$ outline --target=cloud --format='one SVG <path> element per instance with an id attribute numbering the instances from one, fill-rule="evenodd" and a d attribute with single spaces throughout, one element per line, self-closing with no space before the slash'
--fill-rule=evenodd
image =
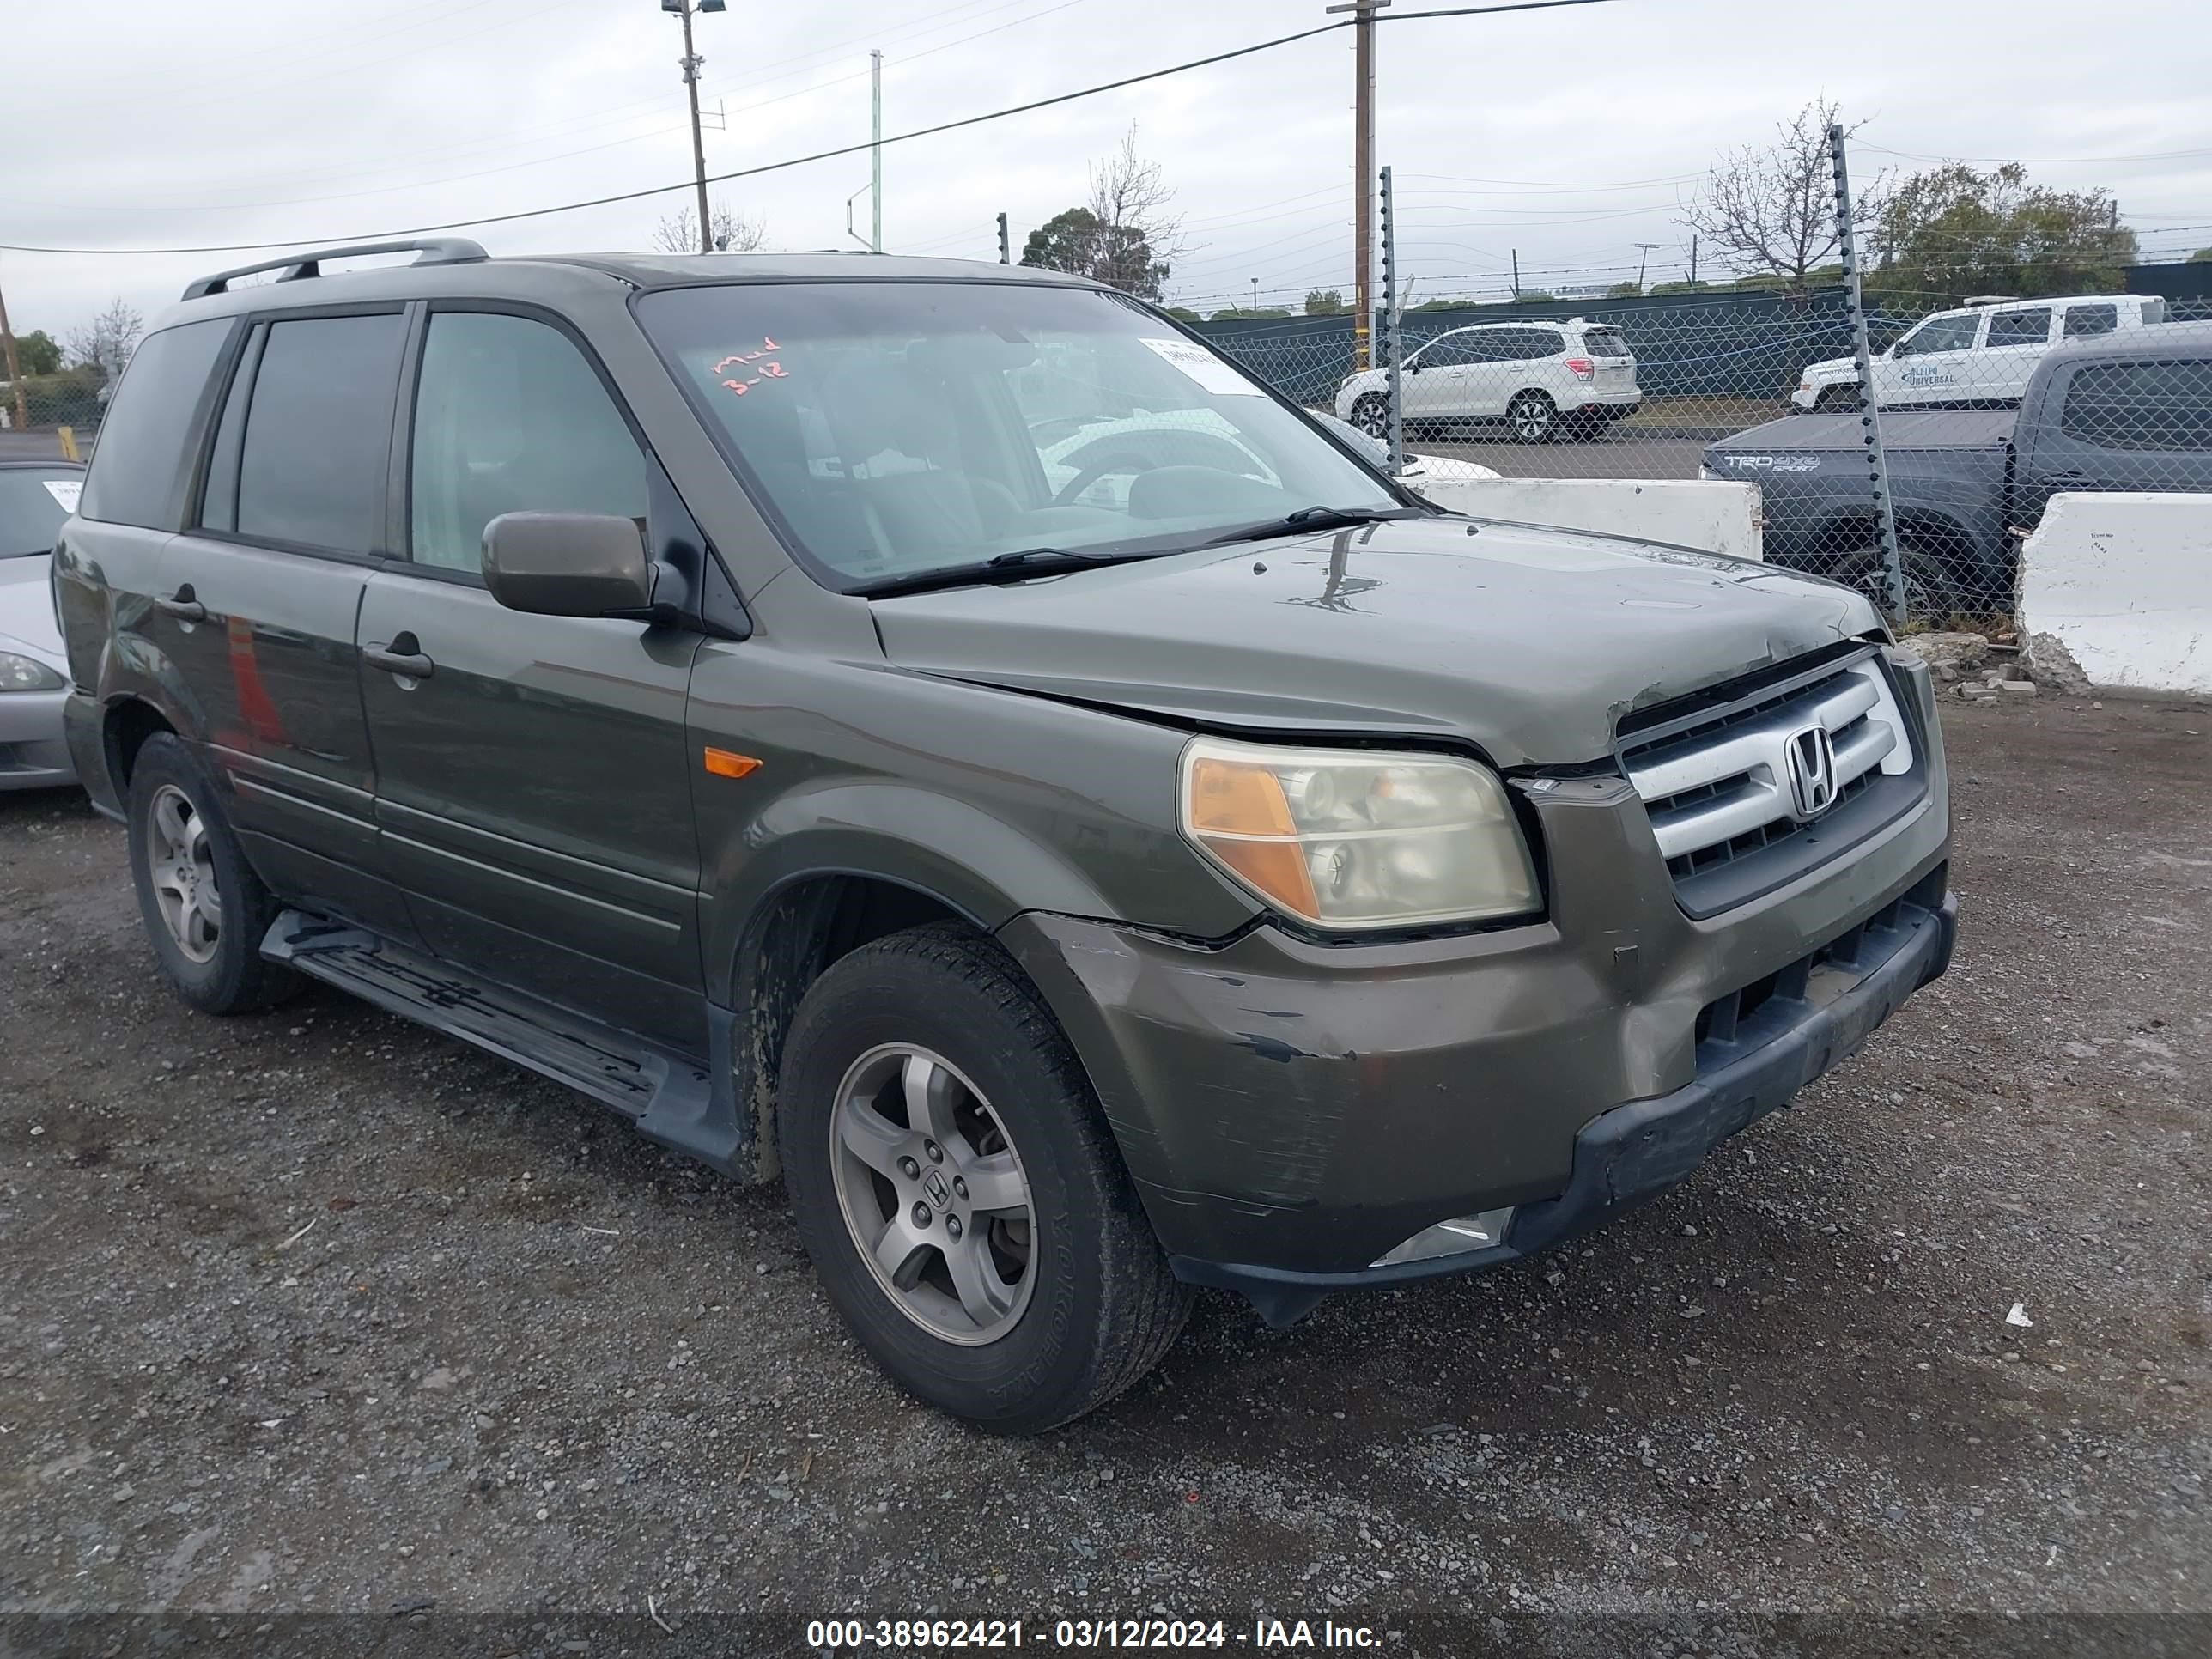
<path id="1" fill-rule="evenodd" d="M 11 0 L 9 37 L 21 75 L 0 217 L 8 241 L 104 247 L 337 237 L 685 181 L 690 170 L 676 22 L 649 0 L 374 0 L 304 14 L 295 1 Z M 2086 27 L 2080 7 L 2049 0 L 1865 0 L 1848 8 L 1720 0 L 1626 0 L 1587 9 L 1386 24 L 1379 35 L 1379 149 L 1400 180 L 1402 266 L 1433 294 L 1495 281 L 1517 249 L 1524 274 L 1633 272 L 1637 241 L 1675 241 L 1674 205 L 1720 147 L 1753 140 L 1816 93 L 1840 98 L 1869 145 L 1925 155 L 2141 156 L 2203 149 L 2212 38 L 2187 0 L 2145 0 L 2120 27 Z M 996 213 L 1009 212 L 1016 237 L 1083 195 L 1085 167 L 1138 120 L 1143 151 L 1163 161 L 1192 230 L 1170 293 L 1219 305 L 1250 291 L 1350 286 L 1350 36 L 1342 34 L 885 151 L 885 232 L 892 250 L 994 258 Z M 889 0 L 851 0 L 836 9 L 743 7 L 696 20 L 705 100 L 727 123 L 706 135 L 709 169 L 731 169 L 867 139 L 869 47 L 885 52 L 885 126 L 894 132 L 1156 68 L 1321 21 L 1320 8 L 1273 0 L 967 0 L 925 9 Z M 7 255 L 0 268 L 16 326 L 63 333 L 119 294 L 152 313 L 195 275 L 251 255 Z M 2212 244 L 2212 155 L 2033 168 L 2056 185 L 2112 187 L 2148 247 Z M 845 246 L 844 202 L 869 176 L 865 154 L 744 180 L 717 190 L 787 248 Z M 680 194 L 473 232 L 495 252 L 641 246 Z M 1864 149 L 1859 167 L 1921 165 Z"/>

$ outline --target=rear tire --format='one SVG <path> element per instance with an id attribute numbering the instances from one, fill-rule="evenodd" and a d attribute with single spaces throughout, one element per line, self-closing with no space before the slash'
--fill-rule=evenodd
<path id="1" fill-rule="evenodd" d="M 1370 438 L 1387 442 L 1389 436 L 1389 404 L 1386 397 L 1380 393 L 1367 393 L 1356 399 L 1351 410 L 1351 423 Z"/>
<path id="2" fill-rule="evenodd" d="M 1172 1276 L 1070 1045 L 1031 986 L 996 942 L 941 923 L 884 937 L 839 959 L 807 990 L 785 1044 L 777 1111 L 778 1145 L 800 1237 L 829 1295 L 857 1337 L 895 1382 L 927 1402 L 995 1433 L 1037 1434 L 1098 1407 L 1144 1376 L 1171 1346 L 1187 1317 L 1192 1293 Z"/>
<path id="3" fill-rule="evenodd" d="M 181 740 L 165 732 L 149 737 L 138 751 L 131 773 L 127 814 L 130 862 L 145 928 L 164 977 L 187 1003 L 206 1013 L 226 1015 L 265 1009 L 297 993 L 302 983 L 292 971 L 260 956 L 260 945 L 280 907 L 244 857 L 210 779 Z"/>
<path id="4" fill-rule="evenodd" d="M 1559 431 L 1560 422 L 1558 409 L 1550 397 L 1540 391 L 1529 390 L 1516 393 L 1508 404 L 1507 418 L 1516 440 L 1524 444 L 1538 444 L 1550 441 Z"/>

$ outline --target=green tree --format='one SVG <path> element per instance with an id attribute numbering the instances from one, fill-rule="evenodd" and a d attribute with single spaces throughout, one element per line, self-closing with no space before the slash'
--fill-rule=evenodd
<path id="1" fill-rule="evenodd" d="M 1292 315 L 1291 311 L 1283 307 L 1231 307 L 1218 310 L 1212 314 L 1211 320 L 1269 319 L 1287 319 Z"/>
<path id="2" fill-rule="evenodd" d="M 1643 297 L 1644 290 L 1641 285 L 1634 282 L 1625 281 L 1616 283 L 1608 289 L 1604 297 L 1610 299 L 1625 299 Z"/>
<path id="3" fill-rule="evenodd" d="M 1169 264 L 1155 258 L 1152 245 L 1141 231 L 1128 227 L 1107 224 L 1088 208 L 1074 207 L 1060 213 L 1033 231 L 1025 240 L 1020 263 L 1024 265 L 1084 275 L 1143 298 L 1157 299 L 1169 272 Z"/>
<path id="4" fill-rule="evenodd" d="M 1344 314 L 1347 308 L 1340 289 L 1311 290 L 1305 298 L 1304 307 L 1305 314 L 1310 316 L 1330 316 Z"/>
<path id="5" fill-rule="evenodd" d="M 1868 283 L 1875 292 L 1949 299 L 1985 293 L 2029 298 L 2077 292 L 2114 292 L 2124 288 L 2124 268 L 2139 258 L 2136 233 L 2118 224 L 2112 197 L 2103 190 L 2066 191 L 2030 184 L 2024 166 L 2009 162 L 1986 173 L 1955 161 L 1914 176 L 1900 186 L 1879 222 L 1875 239 L 1879 261 Z"/>
<path id="6" fill-rule="evenodd" d="M 1185 323 L 1194 323 L 1204 320 L 1201 313 L 1195 310 L 1186 307 L 1172 306 L 1164 307 L 1166 314 Z"/>
<path id="7" fill-rule="evenodd" d="M 2189 263 L 2212 263 L 2212 247 L 2204 247 L 2197 250 L 2190 256 Z"/>
<path id="8" fill-rule="evenodd" d="M 1557 298 L 1552 292 L 1538 289 L 1525 289 L 1518 291 L 1515 297 L 1517 303 L 1557 303 Z"/>
<path id="9" fill-rule="evenodd" d="M 1712 291 L 1713 285 L 1703 280 L 1664 282 L 1652 285 L 1650 293 L 1652 297 L 1677 295 Z"/>
<path id="10" fill-rule="evenodd" d="M 1025 242 L 1021 264 L 1085 276 L 1146 299 L 1158 300 L 1170 273 L 1170 262 L 1181 245 L 1180 221 L 1166 212 L 1174 193 L 1164 183 L 1159 165 L 1138 155 L 1133 123 L 1114 155 L 1091 167 L 1088 204 L 1062 211 L 1030 233 Z"/>
<path id="11" fill-rule="evenodd" d="M 17 337 L 15 342 L 19 368 L 25 377 L 58 374 L 62 367 L 62 352 L 58 344 L 41 329 Z"/>

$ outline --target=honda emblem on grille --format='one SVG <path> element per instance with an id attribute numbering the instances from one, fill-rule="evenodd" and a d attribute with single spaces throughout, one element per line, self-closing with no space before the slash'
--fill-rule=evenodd
<path id="1" fill-rule="evenodd" d="M 1831 734 L 1824 726 L 1812 725 L 1792 733 L 1785 741 L 1785 763 L 1793 817 L 1805 822 L 1821 815 L 1833 805 L 1837 793 L 1835 757 Z"/>

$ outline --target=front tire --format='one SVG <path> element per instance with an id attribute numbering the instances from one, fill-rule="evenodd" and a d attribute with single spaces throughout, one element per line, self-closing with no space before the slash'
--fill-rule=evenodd
<path id="1" fill-rule="evenodd" d="M 297 992 L 301 982 L 290 970 L 262 957 L 258 947 L 279 908 L 244 856 L 210 779 L 179 738 L 157 732 L 138 751 L 131 778 L 127 817 L 131 866 L 145 928 L 163 975 L 185 1002 L 207 1013 L 224 1015 L 267 1009 Z"/>
<path id="2" fill-rule="evenodd" d="M 930 1404 L 999 1434 L 1037 1434 L 1102 1406 L 1147 1373 L 1176 1339 L 1191 1298 L 1170 1272 L 1071 1047 L 1034 990 L 996 942 L 937 925 L 886 937 L 840 958 L 806 992 L 785 1044 L 777 1111 L 778 1145 L 800 1236 L 832 1301 L 863 1345 L 897 1383 Z"/>
<path id="3" fill-rule="evenodd" d="M 1548 395 L 1538 391 L 1525 391 L 1516 395 L 1508 405 L 1507 419 L 1516 439 L 1524 444 L 1538 444 L 1552 441 L 1560 425 L 1557 407 Z"/>
<path id="4" fill-rule="evenodd" d="M 1936 555 L 1908 544 L 1900 545 L 1900 574 L 1904 581 L 1905 618 L 1910 622 L 1938 623 L 1962 613 L 1962 600 L 1950 571 Z M 1877 544 L 1844 556 L 1831 572 L 1832 579 L 1852 586 L 1870 599 L 1879 610 L 1884 607 L 1885 575 L 1883 550 Z"/>
<path id="5" fill-rule="evenodd" d="M 1380 393 L 1367 393 L 1355 400 L 1351 411 L 1351 423 L 1369 437 L 1387 442 L 1389 436 L 1389 403 L 1386 396 Z"/>

